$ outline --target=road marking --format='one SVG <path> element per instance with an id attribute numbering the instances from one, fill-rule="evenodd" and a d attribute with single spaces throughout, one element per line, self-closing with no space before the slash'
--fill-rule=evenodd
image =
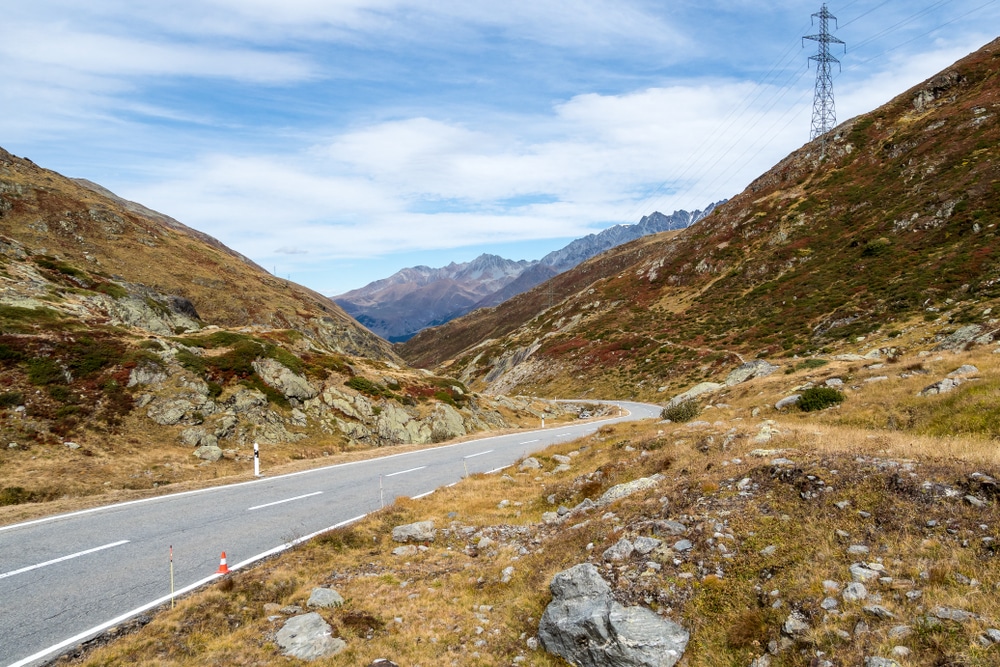
<path id="1" fill-rule="evenodd" d="M 426 468 L 428 466 L 422 466 L 413 468 L 384 475 L 386 478 L 404 474 L 421 470 Z"/>
<path id="2" fill-rule="evenodd" d="M 538 439 L 534 439 L 536 440 L 531 440 L 519 443 L 520 444 L 528 444 L 535 443 L 541 441 Z"/>
<path id="3" fill-rule="evenodd" d="M 232 484 L 156 496 L 89 508 L 17 523 L 0 526 L 0 532 L 28 527 L 34 525 L 72 518 L 77 516 L 114 510 L 134 505 L 167 501 L 181 497 L 213 493 L 238 487 L 306 475 L 317 474 L 340 468 L 362 466 L 372 462 L 417 455 L 430 451 L 439 451 L 468 445 L 468 441 L 405 452 L 390 454 L 369 459 L 336 464 L 289 473 L 272 477 L 262 478 Z M 621 417 L 608 417 L 599 421 L 615 422 L 625 419 Z M 570 403 L 582 402 L 578 400 L 557 399 L 555 402 Z M 505 436 L 488 436 L 480 440 L 488 440 Z M 532 440 L 522 444 L 529 444 L 539 440 Z M 534 431 L 541 433 L 541 428 Z M 629 416 L 633 413 L 626 411 Z M 600 422 L 589 422 L 595 424 Z"/>
<path id="4" fill-rule="evenodd" d="M 0 574 L 0 579 L 9 577 L 51 565 L 93 553 L 125 544 L 130 540 L 122 540 L 117 542 L 112 543 L 86 550 L 58 558 L 34 565 L 25 567 L 5 573 Z"/>
<path id="5" fill-rule="evenodd" d="M 54 653 L 92 637 L 139 614 L 171 601 L 175 597 L 183 595 L 223 576 L 219 573 L 215 573 L 174 592 L 147 603 L 101 624 L 80 633 L 9 665 L 6 667 L 24 667 Z M 230 571 L 239 570 L 263 559 L 291 548 L 327 532 L 352 524 L 368 516 L 360 515 L 280 545 L 230 567 Z"/>
<path id="6" fill-rule="evenodd" d="M 322 491 L 315 492 L 290 498 L 269 503 L 248 508 L 248 511 L 252 511 L 285 503 L 322 494 Z"/>
<path id="7" fill-rule="evenodd" d="M 465 456 L 464 459 L 470 459 L 476 457 L 494 452 L 496 450 L 490 449 L 492 450 L 489 450 Z"/>
<path id="8" fill-rule="evenodd" d="M 435 490 L 433 490 L 414 496 L 412 496 L 412 499 L 420 499 L 429 496 L 435 492 Z"/>

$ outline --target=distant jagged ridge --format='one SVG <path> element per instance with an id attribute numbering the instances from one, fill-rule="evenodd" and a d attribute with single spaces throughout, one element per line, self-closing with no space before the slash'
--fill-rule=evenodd
<path id="1" fill-rule="evenodd" d="M 408 267 L 390 276 L 333 298 L 345 311 L 375 333 L 391 342 L 404 342 L 424 328 L 443 324 L 478 308 L 495 306 L 609 249 L 649 234 L 684 228 L 711 213 L 721 202 L 709 205 L 704 211 L 676 211 L 669 216 L 656 212 L 643 217 L 638 224 L 618 225 L 573 241 L 566 246 L 534 261 L 514 261 L 490 254 L 483 254 L 470 262 L 450 264 L 437 269 L 425 266 Z"/>

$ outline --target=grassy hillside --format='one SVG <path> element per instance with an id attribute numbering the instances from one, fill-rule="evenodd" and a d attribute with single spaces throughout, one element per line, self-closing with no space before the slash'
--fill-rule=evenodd
<path id="1" fill-rule="evenodd" d="M 471 394 L 457 381 L 407 369 L 388 344 L 357 324 L 330 300 L 301 286 L 274 277 L 215 239 L 91 184 L 72 180 L 0 151 L 0 521 L 9 521 L 88 496 L 92 502 L 110 501 L 180 485 L 245 476 L 252 467 L 252 444 L 259 441 L 272 467 L 382 446 L 437 442 L 480 430 L 505 428 L 550 410 L 527 402 L 500 404 Z"/>
<path id="2" fill-rule="evenodd" d="M 772 667 L 863 664 L 866 657 L 891 658 L 908 667 L 997 665 L 1000 648 L 986 633 L 1000 624 L 1000 569 L 997 564 L 1000 517 L 996 420 L 980 419 L 983 401 L 997 392 L 1000 357 L 980 348 L 970 352 L 903 356 L 885 367 L 842 360 L 811 368 L 788 361 L 781 372 L 730 389 L 699 406 L 701 413 L 686 423 L 649 422 L 601 428 L 596 435 L 542 452 L 540 470 L 513 467 L 497 475 L 479 475 L 420 500 L 402 500 L 354 525 L 330 533 L 251 570 L 234 574 L 152 617 L 76 650 L 72 664 L 91 666 L 141 663 L 165 666 L 283 663 L 274 635 L 290 617 L 317 610 L 348 649 L 315 664 L 366 665 L 383 656 L 401 665 L 564 665 L 533 642 L 553 574 L 583 561 L 595 563 L 623 605 L 643 605 L 687 627 L 692 636 L 682 666 L 743 666 L 769 652 Z M 836 407 L 817 411 L 777 411 L 772 404 L 795 389 L 841 378 L 846 399 Z M 657 485 L 601 509 L 572 509 L 617 484 L 660 474 Z M 431 519 L 439 531 L 434 541 L 394 555 L 393 526 Z M 917 398 L 919 390 L 967 363 L 980 370 L 952 394 Z M 604 552 L 624 538 L 634 541 L 651 536 L 662 543 L 651 552 L 615 560 Z M 880 575 L 865 582 L 865 599 L 844 598 L 852 567 L 860 562 Z M 305 604 L 315 586 L 333 588 L 347 600 L 342 607 L 315 610 Z M 887 408 L 911 417 L 891 430 L 876 416 Z M 792 634 L 782 629 L 794 612 L 806 625 Z"/>
<path id="3" fill-rule="evenodd" d="M 993 328 L 991 310 L 1000 295 L 1000 247 L 997 242 L 1000 190 L 997 64 L 1000 60 L 1000 43 L 994 42 L 925 83 L 909 90 L 878 110 L 842 124 L 822 144 L 817 141 L 799 149 L 710 216 L 678 234 L 608 252 L 598 261 L 607 267 L 592 283 L 581 276 L 573 283 L 577 290 L 558 306 L 545 311 L 510 308 L 471 314 L 458 323 L 442 326 L 397 349 L 414 364 L 440 363 L 473 387 L 541 394 L 657 397 L 660 387 L 679 388 L 704 379 L 717 379 L 744 359 L 817 355 L 838 351 L 866 335 L 894 336 L 912 326 L 933 323 L 932 333 L 946 333 L 968 323 Z M 536 303 L 545 286 L 533 292 Z"/>

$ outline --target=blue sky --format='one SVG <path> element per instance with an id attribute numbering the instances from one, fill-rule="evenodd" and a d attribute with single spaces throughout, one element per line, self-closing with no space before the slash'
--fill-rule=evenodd
<path id="1" fill-rule="evenodd" d="M 492 252 L 514 259 L 535 259 L 577 237 L 660 210 L 695 209 L 732 195 L 808 139 L 815 72 L 807 68 L 817 44 L 800 39 L 817 31 L 810 19 L 822 3 L 785 0 L 504 0 L 180 0 L 140 3 L 129 0 L 37 0 L 8 4 L 0 29 L 0 147 L 69 176 L 86 178 L 212 235 L 272 271 L 332 296 L 417 264 L 438 266 Z M 828 3 L 847 47 L 834 79 L 838 121 L 871 110 L 991 40 L 1000 32 L 1000 0 L 852 0 Z"/>

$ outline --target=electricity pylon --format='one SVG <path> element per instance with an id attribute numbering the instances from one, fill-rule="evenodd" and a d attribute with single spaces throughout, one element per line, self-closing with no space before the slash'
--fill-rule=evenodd
<path id="1" fill-rule="evenodd" d="M 836 63 L 840 66 L 840 61 L 830 54 L 830 43 L 845 44 L 844 49 L 846 54 L 846 43 L 831 35 L 829 31 L 829 22 L 832 18 L 836 23 L 836 17 L 831 14 L 824 3 L 819 13 L 812 14 L 813 19 L 819 18 L 820 34 L 806 36 L 801 39 L 818 41 L 818 54 L 809 57 L 809 61 L 817 61 L 817 70 L 812 117 L 810 140 L 815 139 L 823 135 L 836 125 L 836 116 L 832 84 L 831 63 Z"/>

